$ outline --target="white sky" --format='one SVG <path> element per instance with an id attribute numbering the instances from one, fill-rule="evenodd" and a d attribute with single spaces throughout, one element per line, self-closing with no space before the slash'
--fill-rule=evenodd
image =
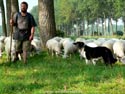
<path id="1" fill-rule="evenodd" d="M 21 2 L 26 1 L 28 4 L 28 12 L 34 7 L 32 6 L 38 5 L 38 0 L 19 0 L 19 8 L 21 3 Z M 0 14 L 0 26 L 2 24 L 1 13 Z M 7 0 L 4 0 L 4 4 L 5 2 Z"/>

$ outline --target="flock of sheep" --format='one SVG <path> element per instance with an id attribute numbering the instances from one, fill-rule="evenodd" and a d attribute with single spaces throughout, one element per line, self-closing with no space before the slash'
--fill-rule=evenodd
<path id="1" fill-rule="evenodd" d="M 78 47 L 75 45 L 73 44 L 76 42 L 82 42 L 86 44 L 87 46 L 92 47 L 96 47 L 100 46 L 105 47 L 111 50 L 112 53 L 115 58 L 117 58 L 117 60 L 123 62 L 121 63 L 125 63 L 125 40 L 121 39 L 113 38 L 108 39 L 106 38 L 90 39 L 86 39 L 79 37 L 81 38 L 77 38 L 74 40 L 70 38 L 55 37 L 53 38 L 48 40 L 46 44 L 46 46 L 48 50 L 49 53 L 53 55 L 52 56 L 55 54 L 57 56 L 61 55 L 64 58 L 66 58 L 70 56 L 71 54 L 76 52 L 77 50 L 79 53 L 81 58 L 85 58 L 86 59 L 84 50 L 78 50 Z"/>
<path id="2" fill-rule="evenodd" d="M 73 42 L 82 42 L 86 44 L 87 46 L 94 47 L 102 46 L 106 47 L 111 50 L 111 51 L 113 55 L 113 56 L 117 58 L 117 60 L 122 61 L 120 62 L 125 63 L 125 40 L 121 39 L 113 38 L 108 39 L 106 38 L 90 39 L 85 39 L 80 37 L 75 39 L 76 40 L 74 40 L 70 38 L 55 37 L 51 39 L 49 39 L 46 43 L 46 48 L 48 49 L 48 53 L 52 55 L 52 56 L 56 55 L 57 56 L 62 56 L 62 58 L 67 58 L 73 54 L 74 53 L 79 52 L 80 56 L 80 58 L 85 58 L 84 54 L 84 50 L 80 51 L 79 51 L 77 46 L 73 44 L 75 43 Z M 15 52 L 15 42 L 16 41 L 12 40 L 11 52 L 10 49 L 10 39 L 11 39 L 10 37 L 0 36 L 0 57 L 2 57 L 2 53 L 4 49 L 7 56 L 8 60 L 9 58 L 10 53 L 11 54 L 11 58 L 13 61 L 15 54 L 14 56 Z M 40 52 L 41 50 L 41 43 L 39 38 L 34 38 L 31 43 L 31 44 L 35 49 L 36 53 Z"/>
<path id="3" fill-rule="evenodd" d="M 11 60 L 13 61 L 15 57 L 15 51 L 16 53 L 15 46 L 15 40 L 12 39 L 12 44 L 11 41 L 11 37 L 10 36 L 6 37 L 4 36 L 0 36 L 0 56 L 1 58 L 4 51 L 5 51 L 6 56 L 7 54 L 7 59 L 9 62 L 9 58 L 11 54 Z M 39 38 L 35 37 L 31 42 L 31 49 L 34 49 L 32 50 L 34 53 L 34 50 L 37 55 L 41 50 L 41 43 Z M 19 55 L 20 60 L 21 59 L 21 55 Z M 10 46 L 11 44 L 11 48 Z"/>

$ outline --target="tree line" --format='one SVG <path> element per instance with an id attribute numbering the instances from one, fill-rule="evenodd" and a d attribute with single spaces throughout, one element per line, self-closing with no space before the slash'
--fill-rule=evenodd
<path id="1" fill-rule="evenodd" d="M 99 32 L 99 23 L 103 24 L 102 25 L 101 32 L 102 30 L 103 36 L 107 30 L 107 32 L 114 32 L 118 30 L 117 25 L 118 19 L 120 18 L 122 19 L 124 23 L 124 27 L 123 31 L 125 32 L 125 0 L 55 0 L 55 11 L 56 24 L 58 27 L 59 28 L 63 29 L 63 30 L 72 31 L 72 29 L 68 30 L 66 28 L 67 27 L 71 27 L 75 24 L 82 25 L 82 32 L 79 32 L 79 34 L 83 35 L 86 30 L 88 34 L 88 32 L 85 28 L 85 24 L 87 24 L 87 28 L 90 24 L 92 28 L 90 31 L 94 31 L 93 29 L 95 22 L 97 23 L 96 26 L 96 31 Z M 112 24 L 111 19 L 115 20 L 116 22 L 115 30 Z M 105 19 L 109 20 L 108 21 L 108 26 L 106 31 L 106 24 L 105 22 L 104 24 Z M 64 26 L 65 28 L 63 28 Z"/>

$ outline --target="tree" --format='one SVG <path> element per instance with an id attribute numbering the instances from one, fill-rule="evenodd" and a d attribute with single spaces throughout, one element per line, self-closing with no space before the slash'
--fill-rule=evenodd
<path id="1" fill-rule="evenodd" d="M 14 14 L 14 13 L 19 12 L 19 9 L 18 0 L 11 0 L 11 19 L 12 17 Z M 14 27 L 11 27 L 10 32 L 12 33 L 13 32 L 12 28 Z"/>
<path id="2" fill-rule="evenodd" d="M 11 0 L 6 0 L 6 11 L 7 23 L 7 37 L 9 35 L 11 28 L 9 24 L 11 23 L 9 23 L 11 16 Z"/>
<path id="3" fill-rule="evenodd" d="M 11 9 L 12 13 L 19 12 L 19 9 L 18 0 L 11 0 Z"/>
<path id="4" fill-rule="evenodd" d="M 5 36 L 7 36 L 6 26 L 5 15 L 5 11 L 3 1 L 4 0 L 0 0 L 0 5 L 2 16 L 2 29 Z"/>
<path id="5" fill-rule="evenodd" d="M 11 17 L 14 13 L 19 11 L 18 0 L 6 0 L 6 11 L 7 15 L 6 13 L 7 19 L 7 30 L 8 36 L 10 34 L 11 30 L 11 25 L 10 27 L 9 22 Z"/>
<path id="6" fill-rule="evenodd" d="M 55 21 L 54 8 L 54 0 L 38 0 L 39 15 L 39 21 L 40 35 L 42 43 L 42 47 L 45 47 L 46 41 L 51 38 L 55 36 L 56 29 L 55 25 Z"/>

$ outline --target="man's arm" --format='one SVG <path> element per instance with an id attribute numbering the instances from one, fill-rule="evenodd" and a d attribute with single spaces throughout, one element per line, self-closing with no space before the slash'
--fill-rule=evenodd
<path id="1" fill-rule="evenodd" d="M 16 26 L 17 22 L 16 23 L 18 13 L 16 13 L 11 17 L 10 22 L 11 27 L 12 26 Z"/>
<path id="2" fill-rule="evenodd" d="M 30 18 L 31 16 L 30 20 L 31 18 L 31 27 L 32 25 L 31 30 L 31 34 L 29 38 L 30 41 L 33 40 L 35 29 L 36 25 L 37 26 L 33 16 L 31 14 Z"/>
<path id="3" fill-rule="evenodd" d="M 32 28 L 31 26 L 31 34 L 29 38 L 30 41 L 33 40 L 35 29 L 34 25 Z"/>

